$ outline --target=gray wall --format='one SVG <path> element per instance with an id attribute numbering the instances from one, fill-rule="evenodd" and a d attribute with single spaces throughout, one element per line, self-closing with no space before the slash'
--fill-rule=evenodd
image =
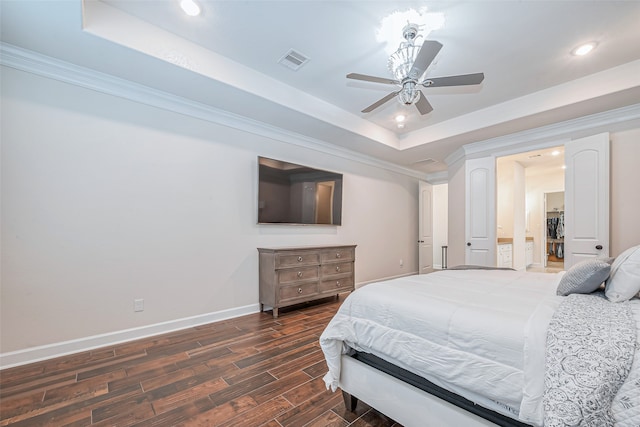
<path id="1" fill-rule="evenodd" d="M 1 132 L 2 202 L 1 353 L 5 353 L 76 340 L 79 348 L 92 337 L 213 313 L 248 312 L 258 310 L 258 247 L 312 245 L 356 244 L 356 281 L 360 283 L 417 272 L 418 180 L 414 177 L 174 113 L 9 68 L 2 68 L 2 115 Z M 257 225 L 257 159 L 260 155 L 344 173 L 343 226 L 281 226 Z M 133 299 L 144 298 L 144 312 L 133 312 Z"/>

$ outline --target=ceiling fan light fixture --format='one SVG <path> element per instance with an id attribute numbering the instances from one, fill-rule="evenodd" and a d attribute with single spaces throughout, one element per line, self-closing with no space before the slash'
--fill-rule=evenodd
<path id="1" fill-rule="evenodd" d="M 396 80 L 402 80 L 407 77 L 412 66 L 415 61 L 417 55 L 420 50 L 420 46 L 410 45 L 406 46 L 402 46 L 395 51 L 389 58 L 388 65 L 389 70 Z"/>
<path id="2" fill-rule="evenodd" d="M 395 97 L 404 105 L 415 105 L 419 113 L 423 116 L 433 111 L 433 107 L 418 87 L 438 87 L 476 85 L 481 83 L 484 79 L 484 73 L 445 76 L 423 80 L 422 77 L 433 62 L 443 45 L 439 42 L 434 40 L 424 40 L 420 46 L 416 45 L 415 41 L 419 37 L 420 25 L 412 22 L 407 22 L 402 31 L 405 41 L 401 43 L 396 51 L 391 54 L 388 61 L 388 65 L 395 79 L 384 78 L 356 73 L 350 73 L 345 76 L 350 79 L 400 86 L 400 90 L 389 93 L 385 96 L 362 110 L 362 113 L 368 113 L 388 102 Z"/>
<path id="3" fill-rule="evenodd" d="M 418 100 L 420 95 L 420 91 L 416 89 L 414 82 L 409 81 L 404 84 L 402 90 L 398 94 L 398 99 L 400 103 L 406 105 L 410 105 L 414 103 Z"/>

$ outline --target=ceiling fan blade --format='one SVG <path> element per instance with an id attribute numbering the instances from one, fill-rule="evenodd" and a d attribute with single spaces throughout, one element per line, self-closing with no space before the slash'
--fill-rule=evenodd
<path id="1" fill-rule="evenodd" d="M 400 84 L 400 82 L 396 80 L 391 79 L 372 76 L 361 74 L 355 73 L 351 73 L 346 76 L 347 78 L 372 82 L 388 84 Z"/>
<path id="2" fill-rule="evenodd" d="M 434 110 L 433 109 L 433 108 L 424 95 L 423 91 L 418 91 L 420 92 L 420 96 L 418 100 L 415 104 L 417 108 L 421 115 L 424 115 Z"/>
<path id="3" fill-rule="evenodd" d="M 425 40 L 408 74 L 408 78 L 416 79 L 420 78 L 424 73 L 428 67 L 433 61 L 443 46 L 441 43 L 431 40 Z"/>
<path id="4" fill-rule="evenodd" d="M 387 102 L 394 97 L 400 92 L 398 90 L 397 92 L 393 92 L 387 95 L 373 104 L 362 110 L 363 113 L 367 113 L 370 112 L 375 109 Z"/>
<path id="5" fill-rule="evenodd" d="M 421 84 L 426 87 L 435 87 L 456 86 L 471 85 L 480 84 L 484 79 L 484 73 L 475 73 L 473 74 L 459 75 L 433 78 L 425 79 L 425 81 Z"/>

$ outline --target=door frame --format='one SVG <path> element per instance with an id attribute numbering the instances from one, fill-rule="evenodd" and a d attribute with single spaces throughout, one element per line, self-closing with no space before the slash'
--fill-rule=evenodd
<path id="1" fill-rule="evenodd" d="M 427 182 L 419 181 L 419 199 L 418 250 L 418 274 L 424 274 L 429 273 L 434 271 L 433 264 L 433 186 Z"/>
<path id="2" fill-rule="evenodd" d="M 574 140 L 555 141 L 530 147 L 526 150 L 510 150 L 506 152 L 496 152 L 482 157 L 465 160 L 465 234 L 464 248 L 465 254 L 465 260 L 467 264 L 472 263 L 471 254 L 469 249 L 470 237 L 471 204 L 473 200 L 470 196 L 471 189 L 468 171 L 484 161 L 488 169 L 493 163 L 493 173 L 487 177 L 486 192 L 487 204 L 493 204 L 493 217 L 489 214 L 486 219 L 486 224 L 493 233 L 494 246 L 493 251 L 493 266 L 497 261 L 495 255 L 497 243 L 496 237 L 497 232 L 496 211 L 497 207 L 495 201 L 497 196 L 495 163 L 497 158 L 514 154 L 561 145 L 565 146 L 565 162 L 567 162 L 568 145 L 575 147 L 582 143 L 589 144 L 593 141 L 596 146 L 599 140 L 604 145 L 603 139 L 607 140 L 601 169 L 606 169 L 606 184 L 599 183 L 602 187 L 602 201 L 606 200 L 606 207 L 598 206 L 604 211 L 596 216 L 601 217 L 606 216 L 606 226 L 601 226 L 603 235 L 589 242 L 592 246 L 596 245 L 600 248 L 598 254 L 587 254 L 585 250 L 580 256 L 585 257 L 597 256 L 602 257 L 608 256 L 610 240 L 609 231 L 609 211 L 610 207 L 609 192 L 610 172 L 608 163 L 610 155 L 610 142 L 609 133 L 605 132 Z M 569 204 L 565 201 L 565 221 L 569 228 L 565 227 L 565 239 L 564 248 L 565 252 L 564 263 L 565 270 L 572 265 L 571 259 L 567 255 L 571 254 L 573 244 L 570 240 L 570 229 L 575 226 L 569 211 Z M 569 171 L 565 170 L 565 200 L 573 195 L 567 175 Z M 492 240 L 489 230 L 484 240 L 488 241 Z M 546 247 L 546 232 L 545 237 L 542 241 Z M 546 248 L 543 247 L 543 254 L 546 254 Z"/>

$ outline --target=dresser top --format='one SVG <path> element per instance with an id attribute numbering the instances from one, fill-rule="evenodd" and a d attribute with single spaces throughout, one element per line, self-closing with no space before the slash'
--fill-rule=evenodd
<path id="1" fill-rule="evenodd" d="M 314 245 L 307 246 L 299 246 L 283 247 L 261 248 L 257 248 L 259 252 L 270 252 L 289 251 L 312 250 L 322 250 L 340 248 L 354 248 L 358 245 L 326 245 L 322 246 Z"/>

